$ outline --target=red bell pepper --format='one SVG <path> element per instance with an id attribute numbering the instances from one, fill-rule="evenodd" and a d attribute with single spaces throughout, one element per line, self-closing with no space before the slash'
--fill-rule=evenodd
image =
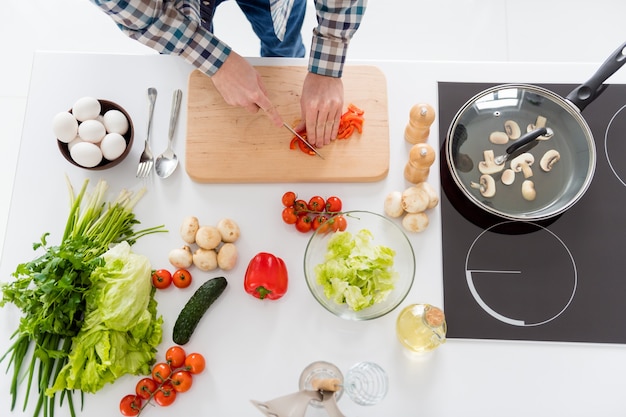
<path id="1" fill-rule="evenodd" d="M 282 259 L 269 253 L 261 252 L 254 256 L 251 260 L 246 271 L 244 281 L 244 288 L 246 292 L 257 298 L 275 300 L 281 298 L 286 292 L 288 288 L 288 275 L 286 265 Z"/>

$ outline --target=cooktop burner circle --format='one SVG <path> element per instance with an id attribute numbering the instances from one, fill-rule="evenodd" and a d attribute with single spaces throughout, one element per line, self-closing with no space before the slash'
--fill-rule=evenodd
<path id="1" fill-rule="evenodd" d="M 465 265 L 465 273 L 468 287 L 474 299 L 483 310 L 498 321 L 514 326 L 527 327 L 539 326 L 555 320 L 569 307 L 575 295 L 578 283 L 578 274 L 572 253 L 558 236 L 548 229 L 537 225 L 537 232 L 521 235 L 510 235 L 499 233 L 497 228 L 506 228 L 508 222 L 503 222 L 481 232 L 472 243 L 467 253 Z"/>
<path id="2" fill-rule="evenodd" d="M 624 132 L 626 132 L 626 105 L 624 105 L 612 116 L 607 126 L 604 137 L 604 144 L 605 154 L 610 168 L 613 173 L 622 184 L 626 187 L 626 161 L 624 155 L 626 155 L 626 140 Z"/>

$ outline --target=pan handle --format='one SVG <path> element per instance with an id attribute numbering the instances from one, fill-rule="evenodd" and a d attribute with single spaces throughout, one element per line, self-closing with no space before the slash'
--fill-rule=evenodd
<path id="1" fill-rule="evenodd" d="M 598 70 L 594 74 L 591 78 L 571 92 L 566 98 L 575 105 L 581 111 L 604 91 L 608 85 L 602 84 L 626 63 L 626 41 L 611 54 Z"/>

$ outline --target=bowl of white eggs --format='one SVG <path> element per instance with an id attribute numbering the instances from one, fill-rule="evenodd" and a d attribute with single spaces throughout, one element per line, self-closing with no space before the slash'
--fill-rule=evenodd
<path id="1" fill-rule="evenodd" d="M 57 113 L 53 120 L 53 129 L 59 149 L 64 157 L 71 163 L 76 166 L 92 170 L 108 169 L 120 163 L 129 153 L 133 140 L 133 126 L 132 121 L 127 112 L 119 105 L 111 101 L 87 97 L 82 97 L 76 101 L 70 110 Z"/>

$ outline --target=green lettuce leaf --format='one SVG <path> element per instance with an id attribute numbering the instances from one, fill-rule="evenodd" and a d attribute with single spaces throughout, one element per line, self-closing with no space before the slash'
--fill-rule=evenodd
<path id="1" fill-rule="evenodd" d="M 346 304 L 355 312 L 384 301 L 388 295 L 393 290 L 398 274 L 393 267 L 394 263 L 395 251 L 389 247 L 373 244 L 373 234 L 368 229 L 362 229 L 354 235 L 349 232 L 341 232 L 335 233 L 328 243 L 324 262 L 315 266 L 317 283 L 322 286 L 326 297 L 338 304 Z"/>
<path id="2" fill-rule="evenodd" d="M 93 393 L 125 374 L 148 374 L 156 358 L 156 348 L 162 340 L 162 317 L 157 317 L 157 304 L 154 298 L 154 289 L 151 279 L 151 266 L 148 259 L 144 256 L 132 253 L 128 242 L 122 242 L 103 254 L 104 265 L 97 268 L 91 274 L 92 287 L 86 297 L 87 301 L 84 323 L 79 332 L 73 339 L 68 361 L 61 370 L 52 387 L 47 390 L 48 395 L 64 389 L 78 389 L 84 392 Z"/>

